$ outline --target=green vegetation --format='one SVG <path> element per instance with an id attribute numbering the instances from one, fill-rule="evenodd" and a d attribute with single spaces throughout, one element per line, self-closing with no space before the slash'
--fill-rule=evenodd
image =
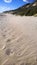
<path id="1" fill-rule="evenodd" d="M 23 15 L 28 16 L 32 16 L 36 14 L 37 14 L 37 2 L 33 2 L 35 3 L 25 5 L 15 10 L 7 11 L 4 13 L 11 13 L 11 14 L 23 16 Z"/>

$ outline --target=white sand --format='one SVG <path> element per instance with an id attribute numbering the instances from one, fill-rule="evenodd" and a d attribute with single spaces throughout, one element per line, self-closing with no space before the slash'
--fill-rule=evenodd
<path id="1" fill-rule="evenodd" d="M 32 15 L 32 17 L 28 17 L 24 16 L 23 17 L 19 16 L 17 16 L 9 14 L 5 14 L 4 16 L 4 13 L 2 17 L 0 14 L 0 65 L 37 65 L 37 17 L 33 17 Z"/>

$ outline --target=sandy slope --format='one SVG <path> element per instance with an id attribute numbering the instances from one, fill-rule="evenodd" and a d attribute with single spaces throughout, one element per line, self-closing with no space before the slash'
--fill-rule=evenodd
<path id="1" fill-rule="evenodd" d="M 9 14 L 4 14 L 6 15 L 2 14 L 4 15 L 0 15 L 0 65 L 37 65 L 37 17 L 32 17 L 34 16 L 30 17 L 26 17 L 24 16 L 22 17 Z"/>

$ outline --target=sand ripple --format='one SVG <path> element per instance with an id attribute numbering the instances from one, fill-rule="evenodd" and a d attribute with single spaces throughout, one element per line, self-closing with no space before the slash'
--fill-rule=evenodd
<path id="1" fill-rule="evenodd" d="M 37 65 L 37 17 L 32 17 L 34 16 L 30 17 L 26 17 L 24 16 L 22 17 L 9 14 L 3 14 L 3 16 L 0 15 L 0 65 Z"/>

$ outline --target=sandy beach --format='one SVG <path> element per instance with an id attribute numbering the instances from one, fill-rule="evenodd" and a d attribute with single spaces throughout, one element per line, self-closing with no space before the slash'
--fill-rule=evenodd
<path id="1" fill-rule="evenodd" d="M 37 17 L 32 16 L 28 17 L 30 16 L 25 17 L 27 16 L 17 16 L 9 14 L 4 14 L 0 15 L 0 65 L 37 65 Z"/>

